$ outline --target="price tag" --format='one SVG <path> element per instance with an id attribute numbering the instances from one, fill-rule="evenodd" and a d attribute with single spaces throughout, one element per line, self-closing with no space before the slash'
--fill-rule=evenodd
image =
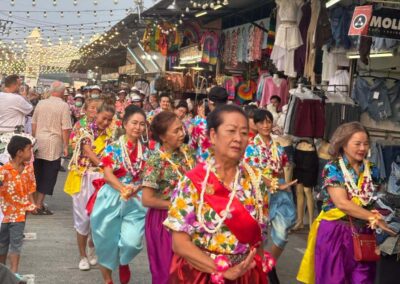
<path id="1" fill-rule="evenodd" d="M 381 94 L 377 91 L 375 91 L 373 95 L 373 99 L 377 99 L 375 100 L 379 99 L 379 96 Z"/>

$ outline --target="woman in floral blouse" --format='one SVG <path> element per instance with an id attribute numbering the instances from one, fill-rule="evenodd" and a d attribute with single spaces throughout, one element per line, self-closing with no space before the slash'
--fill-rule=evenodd
<path id="1" fill-rule="evenodd" d="M 112 132 L 110 127 L 115 111 L 114 106 L 104 103 L 99 107 L 95 120 L 87 125 L 87 127 L 74 130 L 77 131 L 70 142 L 74 149 L 69 168 L 69 172 L 63 190 L 73 198 L 73 207 L 74 227 L 77 233 L 77 239 L 80 255 L 79 269 L 84 270 L 90 270 L 90 265 L 96 265 L 97 261 L 94 252 L 93 244 L 89 245 L 89 253 L 86 252 L 86 248 L 90 231 L 90 223 L 89 217 L 86 212 L 86 205 L 89 199 L 95 190 L 92 184 L 95 179 L 102 178 L 103 174 L 99 167 L 100 162 L 100 158 L 107 144 L 111 143 Z"/>
<path id="2" fill-rule="evenodd" d="M 107 146 L 101 160 L 104 171 L 104 181 L 97 181 L 100 188 L 93 207 L 93 199 L 88 205 L 88 211 L 92 211 L 90 219 L 93 239 L 96 249 L 101 270 L 105 283 L 112 284 L 112 271 L 119 267 L 120 282 L 124 284 L 129 283 L 131 275 L 129 265 L 133 258 L 140 252 L 143 247 L 144 224 L 146 211 L 140 202 L 141 192 L 139 191 L 141 182 L 140 176 L 147 158 L 147 149 L 141 144 L 140 139 L 146 127 L 146 120 L 145 113 L 138 107 L 131 105 L 126 108 L 123 119 L 123 126 L 126 133 L 113 143 Z"/>
<path id="3" fill-rule="evenodd" d="M 333 158 L 325 167 L 322 174 L 324 181 L 323 187 L 324 201 L 323 209 L 313 224 L 310 231 L 307 248 L 296 279 L 304 283 L 374 283 L 376 262 L 370 261 L 355 261 L 354 248 L 352 237 L 353 230 L 359 233 L 368 234 L 372 233 L 371 229 L 379 227 L 390 234 L 395 234 L 389 228 L 378 212 L 371 209 L 378 189 L 376 185 L 380 182 L 377 168 L 366 159 L 369 148 L 369 135 L 366 129 L 358 122 L 352 122 L 341 125 L 333 134 L 329 151 Z M 351 216 L 354 227 L 349 223 Z"/>
<path id="4" fill-rule="evenodd" d="M 168 279 L 170 263 L 172 258 L 171 237 L 170 233 L 163 227 L 163 222 L 167 216 L 168 209 L 171 204 L 171 199 L 172 191 L 176 186 L 180 178 L 184 176 L 185 172 L 194 167 L 194 160 L 192 152 L 183 143 L 185 135 L 182 123 L 174 113 L 170 112 L 163 112 L 154 117 L 151 126 L 151 131 L 154 139 L 161 145 L 154 150 L 150 155 L 143 173 L 143 180 L 142 184 L 143 188 L 143 205 L 150 208 L 146 217 L 146 241 L 150 266 L 150 270 L 152 274 L 152 282 L 157 284 L 168 283 Z"/>
<path id="5" fill-rule="evenodd" d="M 282 184 L 285 183 L 284 176 L 284 168 L 288 161 L 287 155 L 285 153 L 283 147 L 273 140 L 271 136 L 273 121 L 273 116 L 268 110 L 259 109 L 254 112 L 253 119 L 258 133 L 249 144 L 245 153 L 245 161 L 252 166 L 259 168 L 269 180 L 278 179 L 278 182 Z M 269 192 L 269 221 L 271 224 L 271 235 L 273 243 L 272 250 L 272 255 L 278 260 L 287 242 L 289 229 L 294 225 L 296 218 L 296 212 L 291 191 L 290 190 L 278 191 L 274 193 Z"/>
<path id="6" fill-rule="evenodd" d="M 173 248 L 174 254 L 169 279 L 170 283 L 224 283 L 224 279 L 234 281 L 229 283 L 268 283 L 266 274 L 274 264 L 268 253 L 264 253 L 262 244 L 266 226 L 267 218 L 265 203 L 265 185 L 261 178 L 261 171 L 251 168 L 248 164 L 241 162 L 248 140 L 249 127 L 247 118 L 244 112 L 236 106 L 230 105 L 225 105 L 219 107 L 208 115 L 207 122 L 210 139 L 215 153 L 204 163 L 200 163 L 180 180 L 172 196 L 172 203 L 165 221 L 164 225 L 172 231 Z"/>

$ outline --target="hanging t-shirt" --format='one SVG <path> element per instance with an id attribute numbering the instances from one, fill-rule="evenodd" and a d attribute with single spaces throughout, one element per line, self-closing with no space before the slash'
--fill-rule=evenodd
<path id="1" fill-rule="evenodd" d="M 270 98 L 273 96 L 277 96 L 281 98 L 281 106 L 282 106 L 288 103 L 289 92 L 288 88 L 288 84 L 287 80 L 283 79 L 276 80 L 272 77 L 268 77 L 264 79 L 264 85 L 262 97 L 260 103 L 260 107 L 264 107 L 266 105 L 270 103 Z"/>

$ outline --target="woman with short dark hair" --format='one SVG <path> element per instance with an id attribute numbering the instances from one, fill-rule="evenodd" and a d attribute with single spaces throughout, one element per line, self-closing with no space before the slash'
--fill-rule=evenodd
<path id="1" fill-rule="evenodd" d="M 151 124 L 151 131 L 153 138 L 161 145 L 150 153 L 143 175 L 142 180 L 143 193 L 142 202 L 144 206 L 149 208 L 146 218 L 146 225 L 145 229 L 147 249 L 152 277 L 152 283 L 162 284 L 168 282 L 169 269 L 172 257 L 172 247 L 171 234 L 161 225 L 167 216 L 168 209 L 171 204 L 171 199 L 174 190 L 180 178 L 185 175 L 186 171 L 192 169 L 195 163 L 193 154 L 185 144 L 183 144 L 185 136 L 182 123 L 175 113 L 165 111 L 155 116 Z"/>
<path id="2" fill-rule="evenodd" d="M 307 248 L 297 278 L 300 282 L 307 283 L 374 283 L 376 262 L 371 261 L 356 261 L 354 254 L 355 250 L 352 237 L 354 233 L 372 234 L 371 228 L 380 228 L 391 234 L 395 233 L 390 229 L 377 211 L 371 210 L 374 202 L 380 181 L 378 169 L 366 159 L 369 148 L 369 135 L 366 129 L 359 122 L 352 122 L 341 125 L 333 134 L 329 152 L 333 159 L 326 164 L 322 173 L 324 181 L 322 191 L 324 197 L 322 211 L 311 227 Z"/>
<path id="3" fill-rule="evenodd" d="M 284 168 L 288 162 L 288 158 L 283 148 L 271 136 L 273 125 L 273 116 L 269 111 L 262 109 L 254 110 L 253 118 L 258 134 L 250 142 L 246 150 L 245 157 L 245 161 L 251 165 L 258 168 L 263 172 L 265 177 L 272 181 L 275 179 L 275 183 L 285 184 L 284 173 Z M 269 190 L 269 220 L 271 225 L 272 249 L 272 254 L 277 260 L 283 251 L 287 243 L 289 229 L 294 225 L 296 218 L 296 212 L 292 194 L 290 190 L 286 190 L 273 192 Z"/>
<path id="4" fill-rule="evenodd" d="M 267 219 L 265 201 L 266 196 L 264 183 L 261 178 L 261 172 L 242 162 L 242 158 L 247 145 L 249 128 L 247 117 L 241 108 L 231 105 L 224 105 L 218 107 L 207 116 L 207 128 L 214 151 L 210 158 L 203 163 L 199 163 L 194 169 L 186 173 L 175 189 L 167 218 L 163 224 L 172 231 L 172 238 L 174 254 L 168 283 L 224 283 L 224 279 L 234 281 L 229 283 L 267 283 L 266 272 L 271 269 L 271 258 L 264 253 L 262 244 L 265 233 Z"/>

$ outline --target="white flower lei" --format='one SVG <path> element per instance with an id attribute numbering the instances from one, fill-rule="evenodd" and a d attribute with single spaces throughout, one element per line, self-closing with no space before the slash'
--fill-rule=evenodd
<path id="1" fill-rule="evenodd" d="M 92 144 L 94 141 L 94 137 L 93 133 L 89 133 L 88 131 L 84 130 L 82 130 L 82 136 L 81 134 L 76 144 L 76 147 L 74 151 L 68 166 L 69 171 L 70 170 L 74 167 L 72 166 L 78 167 L 78 163 L 79 157 L 81 153 L 81 148 L 82 140 L 85 139 L 89 139 L 91 142 Z"/>
<path id="2" fill-rule="evenodd" d="M 197 212 L 197 219 L 200 225 L 207 233 L 214 234 L 220 230 L 222 226 L 226 219 L 231 217 L 231 207 L 233 200 L 236 195 L 237 189 L 239 184 L 240 176 L 240 170 L 238 166 L 236 169 L 236 173 L 232 190 L 229 195 L 229 200 L 227 204 L 225 209 L 221 213 L 222 218 L 218 214 L 216 215 L 217 223 L 213 230 L 206 226 L 202 212 L 204 205 L 204 197 L 206 190 L 210 173 L 215 163 L 213 159 L 211 162 L 206 163 L 206 175 L 204 180 L 202 184 L 202 189 L 201 191 L 199 204 Z M 257 179 L 254 172 L 248 164 L 244 163 L 243 165 L 249 174 L 252 184 L 256 191 L 257 206 L 258 212 L 258 220 L 261 224 L 263 215 L 263 203 L 262 205 L 263 200 L 262 195 L 259 189 L 260 178 Z"/>
<path id="3" fill-rule="evenodd" d="M 143 158 L 143 150 L 141 142 L 140 142 L 138 138 L 137 144 L 138 150 L 135 164 L 136 166 L 135 168 L 133 167 L 128 150 L 126 146 L 127 142 L 125 138 L 125 134 L 119 138 L 119 143 L 122 151 L 123 165 L 124 167 L 130 171 L 134 179 L 139 172 L 140 172 L 142 164 Z"/>
<path id="4" fill-rule="evenodd" d="M 363 181 L 360 189 L 355 183 L 352 175 L 347 168 L 344 162 L 343 157 L 339 157 L 339 165 L 344 177 L 346 187 L 347 187 L 348 191 L 352 197 L 358 197 L 360 201 L 361 201 L 363 205 L 368 205 L 373 198 L 374 188 L 372 181 L 370 167 L 368 161 L 366 160 L 363 161 L 364 167 L 363 177 Z"/>

